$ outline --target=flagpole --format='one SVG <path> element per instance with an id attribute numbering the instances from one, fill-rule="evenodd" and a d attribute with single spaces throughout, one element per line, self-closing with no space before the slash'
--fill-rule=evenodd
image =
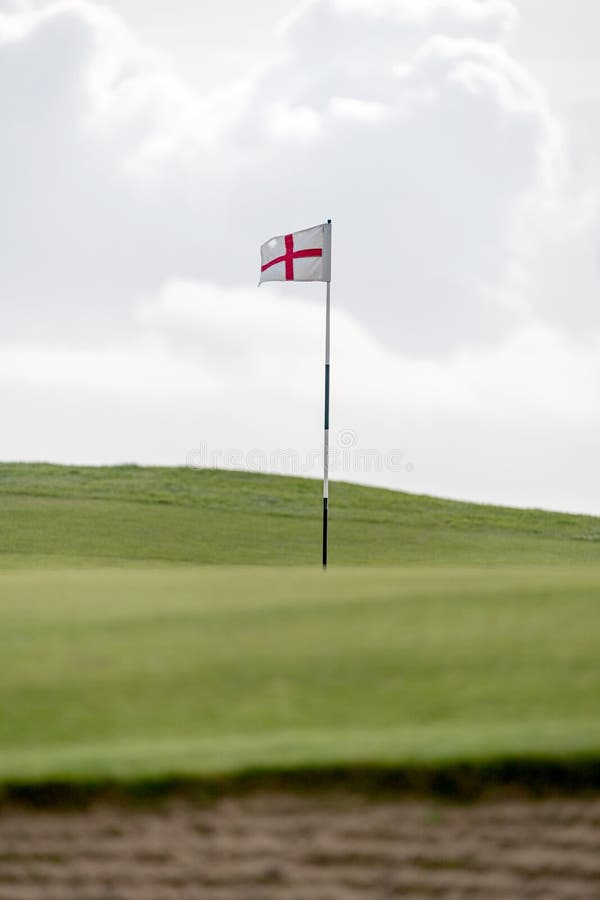
<path id="1" fill-rule="evenodd" d="M 329 476 L 329 409 L 330 387 L 330 279 L 326 284 L 326 324 L 325 347 L 325 398 L 324 421 L 324 455 L 323 462 L 324 466 L 323 485 L 323 522 L 322 545 L 322 561 L 323 569 L 327 570 L 328 556 L 328 498 Z M 330 218 L 327 223 L 331 225 Z"/>

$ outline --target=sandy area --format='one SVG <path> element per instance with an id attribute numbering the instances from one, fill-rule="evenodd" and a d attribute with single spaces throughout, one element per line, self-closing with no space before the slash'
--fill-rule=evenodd
<path id="1" fill-rule="evenodd" d="M 301 796 L 262 793 L 225 799 L 204 806 L 177 799 L 147 810 L 99 804 L 86 812 L 58 812 L 5 808 L 0 811 L 0 900 L 190 900 L 203 897 L 224 900 L 368 900 L 388 898 L 539 898 L 545 900 L 600 899 L 600 799 L 497 800 L 462 806 L 429 801 L 377 801 L 350 795 Z"/>

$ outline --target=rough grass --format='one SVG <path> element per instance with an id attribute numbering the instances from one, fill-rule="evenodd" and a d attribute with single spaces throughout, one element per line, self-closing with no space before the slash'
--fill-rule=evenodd
<path id="1" fill-rule="evenodd" d="M 0 566 L 113 565 L 172 563 L 293 565 L 318 564 L 320 555 L 320 483 L 307 479 L 210 470 L 122 467 L 81 468 L 24 464 L 0 464 Z M 462 503 L 341 483 L 331 484 L 330 560 L 335 565 L 445 564 L 470 565 L 600 561 L 600 522 L 599 518 Z"/>

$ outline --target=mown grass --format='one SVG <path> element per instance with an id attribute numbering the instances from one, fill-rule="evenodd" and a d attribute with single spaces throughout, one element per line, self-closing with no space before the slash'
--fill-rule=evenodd
<path id="1" fill-rule="evenodd" d="M 182 563 L 237 565 L 289 565 L 318 564 L 320 555 L 321 485 L 313 480 L 211 470 L 144 468 L 133 466 L 89 468 L 23 464 L 0 464 L 0 567 L 75 565 L 112 565 Z M 600 562 L 600 518 L 477 505 L 339 483 L 331 485 L 330 560 L 335 565 L 453 564 L 464 565 Z"/>
<path id="2" fill-rule="evenodd" d="M 0 632 L 4 638 L 0 663 L 0 781 L 138 779 L 301 767 L 438 765 L 464 761 L 597 758 L 600 753 L 600 603 L 600 570 L 594 566 L 574 568 L 555 566 L 531 568 L 344 568 L 324 574 L 304 568 L 198 568 L 8 572 L 0 574 Z"/>

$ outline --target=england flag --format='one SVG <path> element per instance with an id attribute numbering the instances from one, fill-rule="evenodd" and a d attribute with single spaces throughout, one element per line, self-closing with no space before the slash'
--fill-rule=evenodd
<path id="1" fill-rule="evenodd" d="M 268 281 L 308 281 L 331 282 L 331 223 L 324 223 L 317 226 L 297 232 L 271 238 L 261 246 L 261 272 L 259 284 Z"/>

